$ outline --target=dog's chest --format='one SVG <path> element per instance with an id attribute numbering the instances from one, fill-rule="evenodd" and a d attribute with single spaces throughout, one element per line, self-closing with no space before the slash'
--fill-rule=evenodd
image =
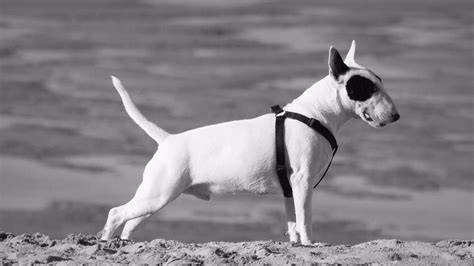
<path id="1" fill-rule="evenodd" d="M 285 139 L 286 149 L 288 157 L 287 160 L 287 164 L 289 167 L 290 175 L 294 173 L 298 173 L 309 176 L 309 178 L 316 178 L 325 170 L 331 159 L 332 155 L 332 150 L 328 141 L 321 135 L 305 125 L 297 121 L 290 121 L 287 121 L 287 123 Z"/>

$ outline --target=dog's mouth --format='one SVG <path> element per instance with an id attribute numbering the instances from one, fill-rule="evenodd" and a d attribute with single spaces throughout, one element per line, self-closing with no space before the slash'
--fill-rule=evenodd
<path id="1" fill-rule="evenodd" d="M 370 115 L 365 111 L 364 110 L 362 114 L 364 118 L 366 121 L 372 122 L 374 121 Z"/>
<path id="2" fill-rule="evenodd" d="M 387 125 L 388 124 L 383 122 L 377 123 L 374 120 L 367 111 L 364 110 L 362 113 L 362 115 L 363 119 L 367 121 L 368 123 L 374 127 L 378 128 L 383 127 Z"/>

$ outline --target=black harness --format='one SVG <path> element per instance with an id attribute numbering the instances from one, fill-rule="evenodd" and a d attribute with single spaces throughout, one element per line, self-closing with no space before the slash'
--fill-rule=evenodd
<path id="1" fill-rule="evenodd" d="M 333 134 L 316 119 L 310 118 L 300 114 L 283 110 L 279 105 L 276 105 L 271 107 L 272 112 L 276 114 L 275 131 L 276 155 L 276 170 L 283 192 L 284 197 L 292 197 L 292 189 L 287 176 L 287 170 L 285 160 L 284 124 L 285 118 L 295 119 L 305 124 L 320 134 L 330 143 L 332 150 L 332 155 L 331 160 L 321 178 L 313 188 L 316 188 L 325 176 L 332 162 L 333 158 L 337 151 L 338 147 L 337 142 Z"/>

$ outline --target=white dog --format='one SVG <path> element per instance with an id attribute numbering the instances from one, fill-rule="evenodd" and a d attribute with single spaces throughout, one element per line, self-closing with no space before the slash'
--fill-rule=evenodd
<path id="1" fill-rule="evenodd" d="M 281 194 L 282 190 L 276 173 L 275 142 L 275 115 L 271 113 L 252 119 L 234 121 L 203 127 L 173 135 L 168 133 L 145 118 L 134 105 L 125 89 L 117 78 L 112 77 L 113 83 L 121 97 L 127 113 L 145 132 L 159 144 L 159 148 L 145 168 L 142 181 L 133 197 L 128 203 L 110 210 L 107 221 L 101 234 L 102 241 L 110 239 L 117 228 L 126 221 L 121 237 L 126 240 L 139 223 L 175 199 L 182 193 L 193 195 L 200 199 L 209 200 L 212 194 L 243 192 L 262 194 Z M 314 84 L 300 96 L 285 106 L 283 110 L 295 112 L 317 119 L 334 134 L 338 133 L 344 123 L 353 118 L 360 118 L 373 127 L 381 127 L 396 120 L 400 117 L 394 104 L 384 88 L 381 79 L 370 70 L 354 62 L 355 43 L 354 40 L 344 62 L 338 51 L 332 46 L 329 50 L 329 75 Z M 326 139 L 303 123 L 287 118 L 285 125 L 286 163 L 294 198 L 285 198 L 289 240 L 307 245 L 312 243 L 312 232 L 311 203 L 313 186 L 324 172 L 332 157 L 331 147 Z"/>

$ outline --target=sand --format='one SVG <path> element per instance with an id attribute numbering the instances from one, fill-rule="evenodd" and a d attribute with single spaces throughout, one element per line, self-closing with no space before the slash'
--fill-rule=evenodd
<path id="1" fill-rule="evenodd" d="M 99 241 L 96 236 L 77 234 L 72 234 L 62 240 L 55 240 L 41 233 L 15 235 L 0 231 L 0 263 L 62 263 L 72 264 L 83 263 L 137 263 L 189 264 L 221 264 L 228 263 L 277 264 L 344 263 L 382 263 L 421 264 L 443 264 L 472 265 L 474 261 L 474 240 L 445 240 L 435 243 L 413 242 L 406 242 L 394 239 L 386 240 L 376 240 L 351 246 L 347 245 L 332 246 L 324 243 L 319 243 L 312 246 L 304 246 L 287 242 L 266 241 L 244 242 L 234 243 L 230 242 L 186 243 L 171 240 L 157 239 L 147 242 L 124 241 L 117 238 L 109 241 Z"/>

